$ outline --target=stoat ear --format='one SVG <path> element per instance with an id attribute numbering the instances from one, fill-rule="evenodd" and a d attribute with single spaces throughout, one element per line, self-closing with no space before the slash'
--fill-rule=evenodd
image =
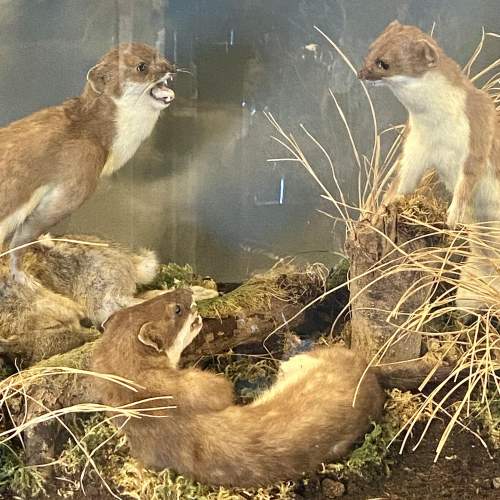
<path id="1" fill-rule="evenodd" d="M 421 60 L 429 67 L 435 67 L 438 61 L 439 57 L 436 47 L 429 41 L 425 39 L 420 39 L 415 42 L 415 48 L 416 52 Z"/>
<path id="2" fill-rule="evenodd" d="M 400 22 L 396 19 L 397 20 L 393 20 L 386 28 L 386 31 L 388 31 L 397 27 L 401 27 L 402 26 Z"/>
<path id="3" fill-rule="evenodd" d="M 165 341 L 164 336 L 158 326 L 151 322 L 147 322 L 141 326 L 138 335 L 138 340 L 145 345 L 151 347 L 160 353 L 164 352 L 165 346 Z"/>
<path id="4" fill-rule="evenodd" d="M 92 67 L 87 73 L 87 80 L 92 89 L 98 94 L 102 94 L 106 83 L 106 69 L 104 64 L 100 63 Z"/>

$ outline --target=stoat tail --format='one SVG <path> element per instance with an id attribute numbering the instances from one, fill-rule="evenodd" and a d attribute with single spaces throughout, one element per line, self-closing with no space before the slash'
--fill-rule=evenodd
<path id="1" fill-rule="evenodd" d="M 206 484 L 253 487 L 296 478 L 305 472 L 313 472 L 323 461 L 336 459 L 348 452 L 352 446 L 370 427 L 370 422 L 380 417 L 383 407 L 384 395 L 374 373 L 370 371 L 362 379 L 355 398 L 355 393 L 366 366 L 354 353 L 342 347 L 329 347 L 296 356 L 283 365 L 283 370 L 276 384 L 252 404 L 245 406 L 232 406 L 222 411 L 202 414 L 188 420 L 179 419 L 177 429 L 170 427 L 176 419 L 172 419 L 166 434 L 173 431 L 178 439 L 182 435 L 180 447 L 170 447 L 156 450 L 156 459 L 169 464 L 181 474 L 190 476 Z"/>
<path id="2" fill-rule="evenodd" d="M 146 249 L 140 249 L 139 252 L 132 256 L 132 261 L 134 265 L 136 273 L 136 283 L 142 285 L 148 284 L 154 279 L 158 272 L 159 268 L 159 264 L 158 259 L 154 251 Z"/>

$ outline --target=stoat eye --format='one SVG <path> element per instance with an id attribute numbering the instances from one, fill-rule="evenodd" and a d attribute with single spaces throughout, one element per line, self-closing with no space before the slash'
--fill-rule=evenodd
<path id="1" fill-rule="evenodd" d="M 145 72 L 147 69 L 147 64 L 145 62 L 141 62 L 137 65 L 136 70 L 139 72 Z"/>
<path id="2" fill-rule="evenodd" d="M 377 59 L 376 62 L 377 67 L 380 69 L 386 70 L 385 71 L 389 69 L 389 64 L 383 60 L 381 59 Z"/>
<path id="3" fill-rule="evenodd" d="M 180 315 L 182 311 L 181 306 L 177 304 L 175 307 L 175 313 L 176 315 Z"/>

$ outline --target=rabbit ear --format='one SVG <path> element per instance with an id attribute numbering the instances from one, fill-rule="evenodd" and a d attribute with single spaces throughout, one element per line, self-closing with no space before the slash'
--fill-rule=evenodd
<path id="1" fill-rule="evenodd" d="M 138 339 L 141 343 L 154 349 L 159 353 L 164 352 L 165 346 L 165 337 L 159 327 L 152 322 L 147 322 L 141 326 L 138 335 Z"/>

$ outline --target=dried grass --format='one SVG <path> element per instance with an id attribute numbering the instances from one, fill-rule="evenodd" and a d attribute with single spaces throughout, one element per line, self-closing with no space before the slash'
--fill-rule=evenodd
<path id="1" fill-rule="evenodd" d="M 85 465 L 82 471 L 82 480 L 89 466 L 93 469 L 109 493 L 117 498 L 107 483 L 93 457 L 96 450 L 88 451 L 85 445 L 75 434 L 67 423 L 65 417 L 74 414 L 91 414 L 109 412 L 113 412 L 113 417 L 106 418 L 102 422 L 107 422 L 120 417 L 125 419 L 125 423 L 132 418 L 156 418 L 150 413 L 159 409 L 170 409 L 169 401 L 170 397 L 152 398 L 118 407 L 113 407 L 92 403 L 83 403 L 56 409 L 48 408 L 43 400 L 33 397 L 33 388 L 40 384 L 44 385 L 52 378 L 72 376 L 79 377 L 93 377 L 102 378 L 121 385 L 132 391 L 137 391 L 137 386 L 131 382 L 118 376 L 104 374 L 68 367 L 52 367 L 37 366 L 21 371 L 0 381 L 0 406 L 15 424 L 0 431 L 0 446 L 5 447 L 16 438 L 23 442 L 23 433 L 30 428 L 50 421 L 55 420 L 65 429 L 74 440 L 77 447 L 85 458 Z M 28 487 L 38 475 L 34 472 L 37 468 L 55 465 L 56 462 L 23 468 Z M 159 400 L 166 402 L 162 407 L 154 403 L 150 408 L 146 407 L 136 408 L 141 404 Z M 33 484 L 40 486 L 38 480 Z"/>

